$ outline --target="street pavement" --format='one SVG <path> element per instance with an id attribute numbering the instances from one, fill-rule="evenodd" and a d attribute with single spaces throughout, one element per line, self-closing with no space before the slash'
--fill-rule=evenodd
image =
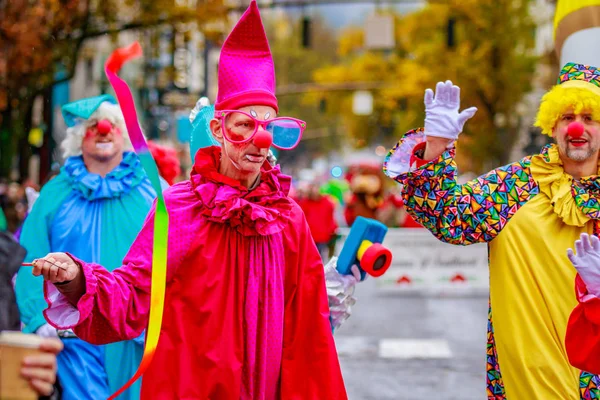
<path id="1" fill-rule="evenodd" d="M 353 314 L 334 335 L 336 342 L 348 395 L 350 400 L 424 400 L 433 399 L 456 400 L 478 400 L 486 398 L 485 385 L 485 361 L 488 300 L 485 294 L 442 295 L 438 294 L 382 294 L 376 286 L 375 279 L 370 278 L 356 287 L 357 304 L 353 308 Z"/>

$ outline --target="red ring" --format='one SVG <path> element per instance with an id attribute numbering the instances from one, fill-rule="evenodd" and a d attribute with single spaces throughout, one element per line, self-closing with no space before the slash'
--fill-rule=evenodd
<path id="1" fill-rule="evenodd" d="M 374 243 L 364 253 L 360 261 L 361 268 L 370 275 L 374 277 L 378 277 L 384 274 L 390 266 L 392 261 L 392 254 L 390 250 L 378 243 Z"/>

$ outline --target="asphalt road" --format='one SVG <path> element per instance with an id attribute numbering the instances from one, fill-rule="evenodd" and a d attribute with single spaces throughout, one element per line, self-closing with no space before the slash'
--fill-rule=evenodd
<path id="1" fill-rule="evenodd" d="M 486 398 L 485 385 L 485 361 L 488 300 L 486 294 L 451 296 L 424 294 L 383 294 L 377 289 L 374 279 L 368 279 L 357 287 L 355 295 L 358 300 L 351 317 L 335 334 L 336 340 L 349 400 L 414 400 L 435 399 L 478 400 Z"/>

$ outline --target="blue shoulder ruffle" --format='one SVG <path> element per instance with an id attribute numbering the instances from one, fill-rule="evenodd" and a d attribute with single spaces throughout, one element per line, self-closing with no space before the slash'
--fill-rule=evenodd
<path id="1" fill-rule="evenodd" d="M 127 193 L 147 179 L 145 172 L 137 155 L 132 152 L 125 152 L 121 163 L 112 171 L 103 178 L 99 174 L 89 173 L 84 163 L 83 156 L 69 157 L 63 167 L 63 172 L 67 175 L 71 182 L 73 189 L 90 201 L 100 199 L 115 198 Z"/>

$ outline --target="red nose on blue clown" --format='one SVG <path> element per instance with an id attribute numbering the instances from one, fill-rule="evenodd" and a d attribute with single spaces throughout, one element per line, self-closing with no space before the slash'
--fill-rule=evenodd
<path id="1" fill-rule="evenodd" d="M 98 122 L 96 126 L 97 132 L 100 134 L 106 134 L 110 132 L 112 130 L 113 126 L 109 120 L 103 119 Z"/>

